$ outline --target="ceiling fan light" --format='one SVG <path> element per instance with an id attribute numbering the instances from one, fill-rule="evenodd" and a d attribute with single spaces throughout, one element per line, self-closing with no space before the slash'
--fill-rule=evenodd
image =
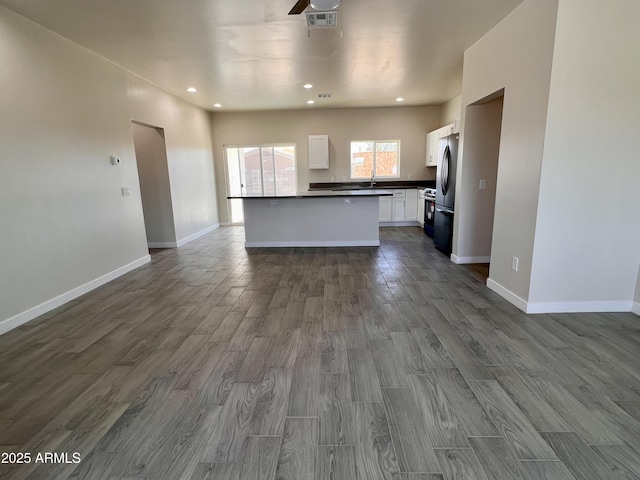
<path id="1" fill-rule="evenodd" d="M 336 9 L 340 4 L 342 0 L 311 0 L 310 4 L 313 9 L 323 11 Z"/>

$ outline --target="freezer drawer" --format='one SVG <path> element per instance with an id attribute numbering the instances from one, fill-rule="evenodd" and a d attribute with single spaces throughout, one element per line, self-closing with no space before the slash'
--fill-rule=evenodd
<path id="1" fill-rule="evenodd" d="M 452 250 L 453 224 L 454 215 L 454 211 L 436 205 L 434 219 L 434 244 L 440 251 L 450 257 Z"/>

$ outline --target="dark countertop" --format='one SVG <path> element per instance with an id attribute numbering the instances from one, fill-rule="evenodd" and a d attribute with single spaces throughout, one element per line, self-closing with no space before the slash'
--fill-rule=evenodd
<path id="1" fill-rule="evenodd" d="M 227 196 L 227 199 L 272 199 L 295 198 L 316 198 L 339 197 L 368 197 L 391 196 L 394 194 L 390 191 L 385 189 L 372 189 L 340 190 L 336 191 L 324 189 L 319 190 L 303 192 L 293 195 L 253 195 Z"/>
<path id="2" fill-rule="evenodd" d="M 375 181 L 374 189 L 383 189 L 387 190 L 398 189 L 423 188 L 427 187 L 434 188 L 436 183 L 435 180 L 408 180 L 386 181 Z M 309 183 L 309 191 L 328 190 L 349 190 L 350 188 L 361 189 L 371 189 L 369 180 L 362 182 L 337 182 Z"/>

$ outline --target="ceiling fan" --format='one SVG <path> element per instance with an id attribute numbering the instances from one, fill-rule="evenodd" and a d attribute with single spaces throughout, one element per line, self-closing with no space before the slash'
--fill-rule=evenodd
<path id="1" fill-rule="evenodd" d="M 288 14 L 291 15 L 298 15 L 302 13 L 307 7 L 311 6 L 315 10 L 325 11 L 329 10 L 333 10 L 337 8 L 340 4 L 342 0 L 298 0 Z"/>

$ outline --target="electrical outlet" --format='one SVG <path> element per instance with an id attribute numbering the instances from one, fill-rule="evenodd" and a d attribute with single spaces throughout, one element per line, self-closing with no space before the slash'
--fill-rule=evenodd
<path id="1" fill-rule="evenodd" d="M 278 201 L 276 200 L 272 200 L 274 199 L 270 200 L 270 205 L 277 205 Z"/>
<path id="2" fill-rule="evenodd" d="M 412 180 L 413 177 L 411 173 L 409 173 L 408 176 L 408 180 Z"/>
<path id="3" fill-rule="evenodd" d="M 129 196 L 131 195 L 131 191 L 129 187 L 122 187 L 122 196 Z"/>
<path id="4" fill-rule="evenodd" d="M 513 257 L 512 260 L 512 270 L 516 271 L 517 273 L 519 266 L 519 258 L 517 257 Z"/>
<path id="5" fill-rule="evenodd" d="M 486 189 L 487 188 L 487 184 L 485 179 L 481 179 L 479 182 L 479 189 L 482 190 Z"/>

